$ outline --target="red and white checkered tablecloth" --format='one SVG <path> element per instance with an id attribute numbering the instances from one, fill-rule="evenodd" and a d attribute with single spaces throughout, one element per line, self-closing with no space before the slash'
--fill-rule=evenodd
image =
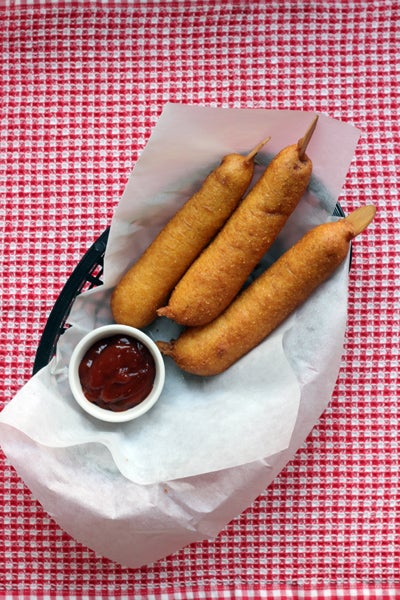
<path id="1" fill-rule="evenodd" d="M 108 224 L 133 167 L 167 101 L 227 107 L 296 109 L 320 112 L 355 125 L 364 131 L 339 201 L 346 213 L 364 203 L 374 203 L 378 210 L 373 226 L 356 242 L 350 278 L 349 318 L 342 366 L 330 405 L 294 458 L 271 485 L 213 541 L 194 544 L 154 564 L 135 570 L 121 567 L 85 548 L 61 530 L 35 499 L 1 453 L 0 598 L 149 598 L 154 600 L 220 598 L 252 599 L 377 598 L 384 600 L 400 597 L 400 406 L 399 402 L 400 260 L 399 228 L 400 4 L 397 0 L 273 0 L 100 2 L 28 1 L 1 3 L 1 106 L 0 149 L 2 242 L 0 277 L 1 335 L 1 404 L 6 405 L 30 376 L 38 342 L 49 313 L 63 285 L 82 255 Z"/>

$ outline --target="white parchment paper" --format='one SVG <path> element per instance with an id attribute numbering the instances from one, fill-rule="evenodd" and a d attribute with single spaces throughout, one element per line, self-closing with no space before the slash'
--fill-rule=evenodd
<path id="1" fill-rule="evenodd" d="M 159 558 L 191 542 L 213 536 L 260 493 L 286 463 L 305 438 L 329 401 L 338 373 L 346 321 L 348 264 L 344 264 L 321 288 L 266 341 L 223 374 L 212 378 L 200 378 L 183 373 L 168 358 L 166 384 L 161 399 L 151 412 L 134 422 L 115 426 L 100 422 L 82 412 L 73 399 L 67 381 L 68 360 L 75 343 L 90 329 L 112 321 L 108 297 L 119 278 L 225 154 L 233 151 L 246 153 L 268 134 L 272 138 L 259 157 L 255 180 L 276 151 L 302 137 L 314 115 L 306 112 L 226 109 L 167 104 L 133 172 L 113 218 L 105 260 L 104 286 L 78 296 L 68 321 L 73 325 L 60 339 L 56 360 L 34 376 L 0 414 L 0 441 L 7 456 L 37 498 L 67 532 L 101 554 L 128 566 L 139 566 Z M 260 267 L 265 267 L 312 226 L 330 219 L 353 155 L 360 132 L 353 127 L 321 115 L 307 152 L 314 163 L 310 188 Z M 146 331 L 155 339 L 175 338 L 180 328 L 166 319 L 157 319 Z"/>

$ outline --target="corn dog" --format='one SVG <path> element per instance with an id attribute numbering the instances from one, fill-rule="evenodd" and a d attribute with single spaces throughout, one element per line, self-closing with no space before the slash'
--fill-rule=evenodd
<path id="1" fill-rule="evenodd" d="M 296 207 L 307 188 L 312 173 L 312 163 L 305 153 L 306 146 L 316 125 L 317 116 L 313 121 L 305 137 L 298 143 L 285 148 L 273 159 L 260 178 L 228 220 L 217 236 L 194 262 L 172 292 L 167 306 L 158 310 L 158 315 L 167 317 L 185 326 L 196 326 L 205 324 L 213 320 L 227 307 L 237 294 L 257 264 L 270 247 Z"/>
<path id="2" fill-rule="evenodd" d="M 369 225 L 375 214 L 375 206 L 364 206 L 342 220 L 319 225 L 308 232 L 250 285 L 218 318 L 208 325 L 186 329 L 177 340 L 169 342 L 156 342 L 164 355 L 171 356 L 180 368 L 194 374 L 206 376 L 214 375 L 224 371 L 263 340 L 323 282 L 330 277 L 347 255 L 351 240 Z"/>
<path id="3" fill-rule="evenodd" d="M 174 286 L 193 261 L 219 230 L 236 207 L 251 182 L 254 170 L 254 157 L 269 138 L 259 144 L 246 156 L 233 153 L 224 157 L 220 165 L 208 175 L 201 187 L 170 220 L 138 260 L 127 272 L 116 286 L 111 299 L 111 309 L 116 322 L 140 328 L 149 324 L 156 316 L 156 310 L 163 305 Z"/>

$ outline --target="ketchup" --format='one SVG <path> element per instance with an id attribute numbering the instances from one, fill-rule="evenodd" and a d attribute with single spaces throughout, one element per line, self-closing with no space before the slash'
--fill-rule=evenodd
<path id="1" fill-rule="evenodd" d="M 79 375 L 83 392 L 87 399 L 102 408 L 118 412 L 129 409 L 143 401 L 148 395 L 152 389 L 155 377 L 155 362 L 149 350 L 139 341 L 129 336 L 123 335 L 114 335 L 97 341 L 86 353 L 79 366 Z"/>

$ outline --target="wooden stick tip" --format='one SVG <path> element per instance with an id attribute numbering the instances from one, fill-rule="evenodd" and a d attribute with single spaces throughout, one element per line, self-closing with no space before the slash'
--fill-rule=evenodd
<path id="1" fill-rule="evenodd" d="M 307 147 L 311 139 L 316 127 L 318 120 L 319 116 L 315 115 L 311 123 L 304 136 L 299 140 L 297 145 L 298 149 L 299 159 L 302 160 L 304 159 Z"/>
<path id="2" fill-rule="evenodd" d="M 263 140 L 254 148 L 246 155 L 245 160 L 251 160 L 268 142 L 271 138 L 271 136 L 269 136 Z"/>
<path id="3" fill-rule="evenodd" d="M 368 227 L 374 218 L 376 213 L 376 207 L 373 205 L 365 205 L 355 210 L 344 219 L 351 224 L 354 229 L 354 236 L 358 235 Z"/>

